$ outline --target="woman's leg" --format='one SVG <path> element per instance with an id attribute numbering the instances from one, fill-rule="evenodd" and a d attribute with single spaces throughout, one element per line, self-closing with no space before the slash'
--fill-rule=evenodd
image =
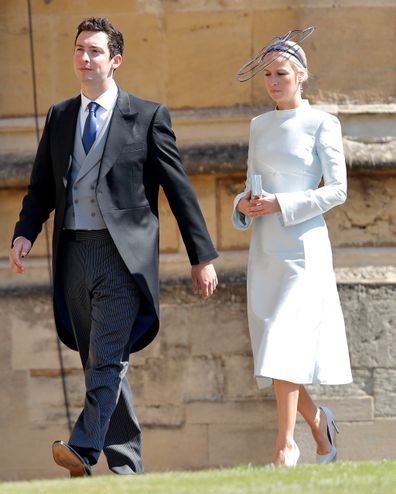
<path id="1" fill-rule="evenodd" d="M 327 422 L 324 413 L 315 404 L 303 385 L 300 385 L 298 404 L 298 410 L 304 418 L 307 423 L 310 427 L 315 441 L 317 445 L 317 454 L 324 455 L 329 453 L 331 449 L 331 445 L 327 433 Z"/>
<path id="2" fill-rule="evenodd" d="M 295 427 L 300 385 L 285 381 L 273 379 L 273 384 L 277 403 L 278 421 L 278 432 L 275 449 L 274 460 L 274 465 L 284 465 L 286 456 L 292 452 L 295 446 L 293 435 Z"/>

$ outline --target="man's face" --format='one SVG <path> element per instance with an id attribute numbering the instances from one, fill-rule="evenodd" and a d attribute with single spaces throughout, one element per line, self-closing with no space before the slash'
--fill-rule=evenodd
<path id="1" fill-rule="evenodd" d="M 79 35 L 76 41 L 73 58 L 74 70 L 78 79 L 82 85 L 88 85 L 98 87 L 105 86 L 113 76 L 113 72 L 121 63 L 122 59 L 122 55 L 116 55 L 111 59 L 108 44 L 108 38 L 106 33 L 102 32 L 98 32 L 82 31 Z"/>

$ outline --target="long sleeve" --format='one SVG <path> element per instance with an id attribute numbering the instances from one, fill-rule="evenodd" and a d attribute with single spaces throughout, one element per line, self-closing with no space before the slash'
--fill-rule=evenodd
<path id="1" fill-rule="evenodd" d="M 29 239 L 33 244 L 42 228 L 43 223 L 48 219 L 51 212 L 55 206 L 55 187 L 51 162 L 50 139 L 50 121 L 52 113 L 52 106 L 47 115 L 43 133 L 38 148 L 33 166 L 27 193 L 23 200 L 22 209 L 19 216 L 19 220 L 16 224 L 12 242 L 19 236 L 23 236 Z"/>
<path id="2" fill-rule="evenodd" d="M 250 190 L 250 184 L 249 177 L 251 173 L 253 148 L 252 149 L 253 133 L 253 121 L 250 127 L 249 146 L 248 150 L 247 173 L 247 178 L 245 183 L 245 187 L 244 191 L 238 194 L 235 198 L 233 202 L 233 207 L 232 214 L 231 218 L 233 226 L 238 230 L 247 230 L 251 224 L 253 220 L 243 214 L 237 210 L 237 206 L 239 202 Z"/>
<path id="3" fill-rule="evenodd" d="M 156 171 L 159 181 L 164 191 L 177 222 L 192 265 L 210 261 L 219 256 L 213 245 L 194 190 L 182 164 L 176 144 L 169 113 L 165 106 L 161 105 L 158 109 L 154 118 L 152 134 L 152 152 L 157 166 Z"/>
<path id="4" fill-rule="evenodd" d="M 322 123 L 319 128 L 316 138 L 316 148 L 321 165 L 325 185 L 314 190 L 311 189 L 304 191 L 280 193 L 275 193 L 281 209 L 281 217 L 284 226 L 291 226 L 302 222 L 324 213 L 336 206 L 345 202 L 347 194 L 347 189 L 346 166 L 342 142 L 341 127 L 337 118 L 329 115 Z"/>

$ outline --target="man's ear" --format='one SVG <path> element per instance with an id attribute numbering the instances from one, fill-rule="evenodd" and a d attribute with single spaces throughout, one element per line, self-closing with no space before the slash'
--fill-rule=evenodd
<path id="1" fill-rule="evenodd" d="M 113 69 L 115 70 L 121 65 L 122 61 L 122 55 L 120 54 L 116 54 L 113 58 Z"/>

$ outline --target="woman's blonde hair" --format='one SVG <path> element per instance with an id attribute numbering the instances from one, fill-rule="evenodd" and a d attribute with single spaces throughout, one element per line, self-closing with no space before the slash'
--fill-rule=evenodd
<path id="1" fill-rule="evenodd" d="M 301 81 L 303 84 L 308 78 L 307 58 L 305 53 L 301 46 L 296 43 L 292 41 L 286 41 L 285 44 L 290 46 L 292 49 L 290 52 L 286 50 L 282 52 L 280 52 L 280 56 L 288 59 L 296 73 L 302 73 L 303 75 Z M 293 52 L 298 54 L 304 62 L 305 68 L 301 63 L 297 57 L 293 55 Z"/>

